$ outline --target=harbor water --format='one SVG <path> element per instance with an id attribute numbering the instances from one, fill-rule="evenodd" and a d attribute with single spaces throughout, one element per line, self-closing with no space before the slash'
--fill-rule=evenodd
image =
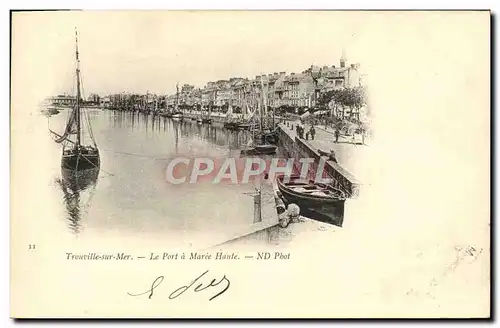
<path id="1" fill-rule="evenodd" d="M 92 178 L 72 183 L 65 179 L 60 167 L 61 145 L 50 142 L 50 188 L 57 205 L 56 225 L 62 227 L 75 238 L 99 238 L 109 235 L 123 237 L 123 242 L 133 241 L 136 235 L 141 240 L 160 240 L 164 243 L 169 241 L 180 246 L 223 241 L 241 227 L 250 225 L 254 220 L 254 201 L 255 183 L 241 184 L 221 184 L 203 183 L 174 185 L 166 181 L 166 170 L 169 160 L 175 157 L 193 158 L 198 157 L 218 158 L 239 157 L 241 149 L 250 141 L 249 131 L 229 131 L 218 125 L 202 125 L 190 119 L 178 121 L 163 117 L 136 113 L 93 109 L 88 111 L 94 135 L 101 154 L 101 168 L 96 179 Z M 63 110 L 57 115 L 50 117 L 48 124 L 53 131 L 63 131 L 69 111 Z M 52 138 L 47 134 L 48 142 Z"/>

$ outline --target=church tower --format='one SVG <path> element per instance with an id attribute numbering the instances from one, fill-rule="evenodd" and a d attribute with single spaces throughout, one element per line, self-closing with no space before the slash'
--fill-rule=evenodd
<path id="1" fill-rule="evenodd" d="M 345 53 L 345 49 L 343 49 L 341 58 L 340 59 L 340 67 L 343 68 L 346 66 L 347 58 Z"/>

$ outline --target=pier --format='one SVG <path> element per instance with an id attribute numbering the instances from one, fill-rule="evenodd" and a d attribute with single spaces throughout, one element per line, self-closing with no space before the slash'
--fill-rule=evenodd
<path id="1" fill-rule="evenodd" d="M 339 188 L 347 193 L 350 197 L 354 198 L 359 195 L 360 182 L 355 178 L 354 174 L 343 167 L 344 163 L 350 163 L 349 156 L 355 156 L 355 154 L 349 153 L 344 149 L 340 149 L 340 144 L 336 144 L 332 138 L 328 135 L 326 131 L 316 127 L 317 134 L 314 140 L 307 140 L 299 138 L 296 131 L 296 127 L 299 121 L 293 121 L 286 124 L 282 123 L 278 125 L 278 130 L 280 143 L 286 150 L 291 158 L 298 160 L 301 158 L 312 158 L 316 161 L 310 167 L 310 175 L 314 176 L 320 163 L 320 159 L 325 160 L 325 171 L 332 180 L 333 186 Z M 334 150 L 337 156 L 337 163 L 331 160 L 326 156 L 321 156 L 317 149 L 327 151 Z M 346 145 L 352 149 L 354 145 Z"/>

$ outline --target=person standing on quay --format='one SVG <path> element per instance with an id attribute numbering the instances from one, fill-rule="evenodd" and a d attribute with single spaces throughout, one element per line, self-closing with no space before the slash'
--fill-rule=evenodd
<path id="1" fill-rule="evenodd" d="M 315 130 L 314 125 L 311 125 L 310 132 L 309 130 L 312 140 L 314 140 L 315 134 Z"/>
<path id="2" fill-rule="evenodd" d="M 335 143 L 338 143 L 338 139 L 340 134 L 338 128 L 335 130 Z"/>

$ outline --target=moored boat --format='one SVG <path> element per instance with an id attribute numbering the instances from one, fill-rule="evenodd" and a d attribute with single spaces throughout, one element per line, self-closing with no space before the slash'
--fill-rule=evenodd
<path id="1" fill-rule="evenodd" d="M 258 124 L 256 123 L 251 122 L 247 122 L 245 123 L 239 123 L 238 126 L 239 129 L 250 129 L 258 127 Z"/>
<path id="2" fill-rule="evenodd" d="M 240 128 L 238 126 L 239 124 L 238 122 L 234 122 L 228 121 L 223 123 L 224 128 L 232 130 L 236 130 Z"/>
<path id="3" fill-rule="evenodd" d="M 62 143 L 63 147 L 61 162 L 61 167 L 66 170 L 80 171 L 95 168 L 99 168 L 100 164 L 100 157 L 98 148 L 94 138 L 90 122 L 88 115 L 82 106 L 81 85 L 78 45 L 78 36 L 75 30 L 76 40 L 76 92 L 76 102 L 68 118 L 64 133 L 61 135 L 49 129 L 50 132 L 56 136 L 55 143 Z M 86 126 L 87 133 L 82 133 Z M 85 136 L 91 140 L 85 140 Z"/>
<path id="4" fill-rule="evenodd" d="M 305 212 L 314 213 L 320 217 L 320 220 L 342 226 L 344 213 L 344 207 L 346 199 L 348 198 L 346 193 L 339 189 L 326 184 L 316 182 L 313 180 L 306 180 L 302 179 L 298 176 L 292 176 L 288 179 L 282 174 L 276 178 L 278 188 L 286 203 L 290 204 L 293 203 L 298 205 Z"/>
<path id="5" fill-rule="evenodd" d="M 57 108 L 51 107 L 47 109 L 41 111 L 43 115 L 50 117 L 50 116 L 59 114 L 60 112 Z"/>
<path id="6" fill-rule="evenodd" d="M 183 119 L 183 115 L 182 112 L 176 112 L 172 114 L 171 117 L 171 118 L 179 120 Z"/>
<path id="7" fill-rule="evenodd" d="M 306 202 L 310 205 L 338 204 L 344 202 L 347 198 L 346 193 L 339 189 L 323 183 L 316 182 L 313 180 L 305 180 L 300 178 L 300 176 L 290 176 L 289 180 L 283 175 L 277 177 L 277 184 L 280 191 L 289 201 L 302 203 Z"/>
<path id="8" fill-rule="evenodd" d="M 276 153 L 277 146 L 269 144 L 262 144 L 260 145 L 256 145 L 252 147 L 245 149 L 241 150 L 241 154 L 244 155 L 271 155 Z"/>
<path id="9" fill-rule="evenodd" d="M 175 107 L 170 117 L 173 119 L 178 120 L 182 120 L 184 116 L 184 113 L 180 110 L 179 109 L 179 86 L 177 82 L 176 87 L 176 100 Z"/>

